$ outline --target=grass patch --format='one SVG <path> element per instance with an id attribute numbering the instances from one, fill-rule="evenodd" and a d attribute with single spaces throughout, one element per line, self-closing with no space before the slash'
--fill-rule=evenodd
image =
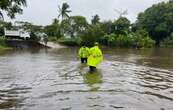
<path id="1" fill-rule="evenodd" d="M 79 46 L 81 41 L 79 38 L 62 38 L 58 40 L 58 43 L 69 46 Z"/>
<path id="2" fill-rule="evenodd" d="M 12 49 L 6 45 L 5 38 L 1 36 L 0 37 L 0 50 L 3 50 Z"/>

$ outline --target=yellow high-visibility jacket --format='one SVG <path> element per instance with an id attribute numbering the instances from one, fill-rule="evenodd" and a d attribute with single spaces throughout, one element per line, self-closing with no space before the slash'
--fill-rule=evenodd
<path id="1" fill-rule="evenodd" d="M 80 58 L 88 58 L 89 54 L 89 48 L 87 47 L 81 47 L 79 50 L 78 54 Z"/>
<path id="2" fill-rule="evenodd" d="M 103 59 L 103 55 L 101 50 L 100 50 L 98 46 L 93 46 L 95 47 L 90 48 L 90 52 L 89 50 L 90 54 L 88 58 L 88 63 L 87 61 L 88 66 L 92 66 L 96 67 L 99 63 L 101 63 Z"/>

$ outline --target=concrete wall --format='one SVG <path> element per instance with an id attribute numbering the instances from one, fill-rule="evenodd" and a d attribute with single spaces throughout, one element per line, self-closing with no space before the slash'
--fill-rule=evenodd
<path id="1" fill-rule="evenodd" d="M 6 40 L 6 44 L 11 47 L 14 48 L 24 49 L 35 48 L 47 48 L 47 47 L 43 45 L 38 42 L 34 41 L 30 41 L 20 40 Z"/>

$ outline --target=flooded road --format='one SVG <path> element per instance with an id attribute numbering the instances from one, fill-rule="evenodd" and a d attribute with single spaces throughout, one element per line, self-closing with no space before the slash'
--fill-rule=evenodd
<path id="1" fill-rule="evenodd" d="M 173 53 L 172 49 L 146 49 L 142 50 L 126 49 L 104 49 L 104 61 L 99 65 L 98 70 L 95 74 L 90 74 L 86 65 L 81 65 L 76 56 L 76 48 L 67 48 L 66 49 L 50 50 L 41 50 L 4 52 L 0 52 L 0 109 L 7 110 L 173 110 Z"/>

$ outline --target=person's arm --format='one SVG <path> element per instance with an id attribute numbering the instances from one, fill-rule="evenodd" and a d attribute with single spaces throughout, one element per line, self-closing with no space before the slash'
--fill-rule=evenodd
<path id="1" fill-rule="evenodd" d="M 78 58 L 81 57 L 81 47 L 78 52 Z"/>
<path id="2" fill-rule="evenodd" d="M 90 49 L 87 47 L 86 51 L 87 49 L 87 57 L 91 56 L 90 55 Z"/>

